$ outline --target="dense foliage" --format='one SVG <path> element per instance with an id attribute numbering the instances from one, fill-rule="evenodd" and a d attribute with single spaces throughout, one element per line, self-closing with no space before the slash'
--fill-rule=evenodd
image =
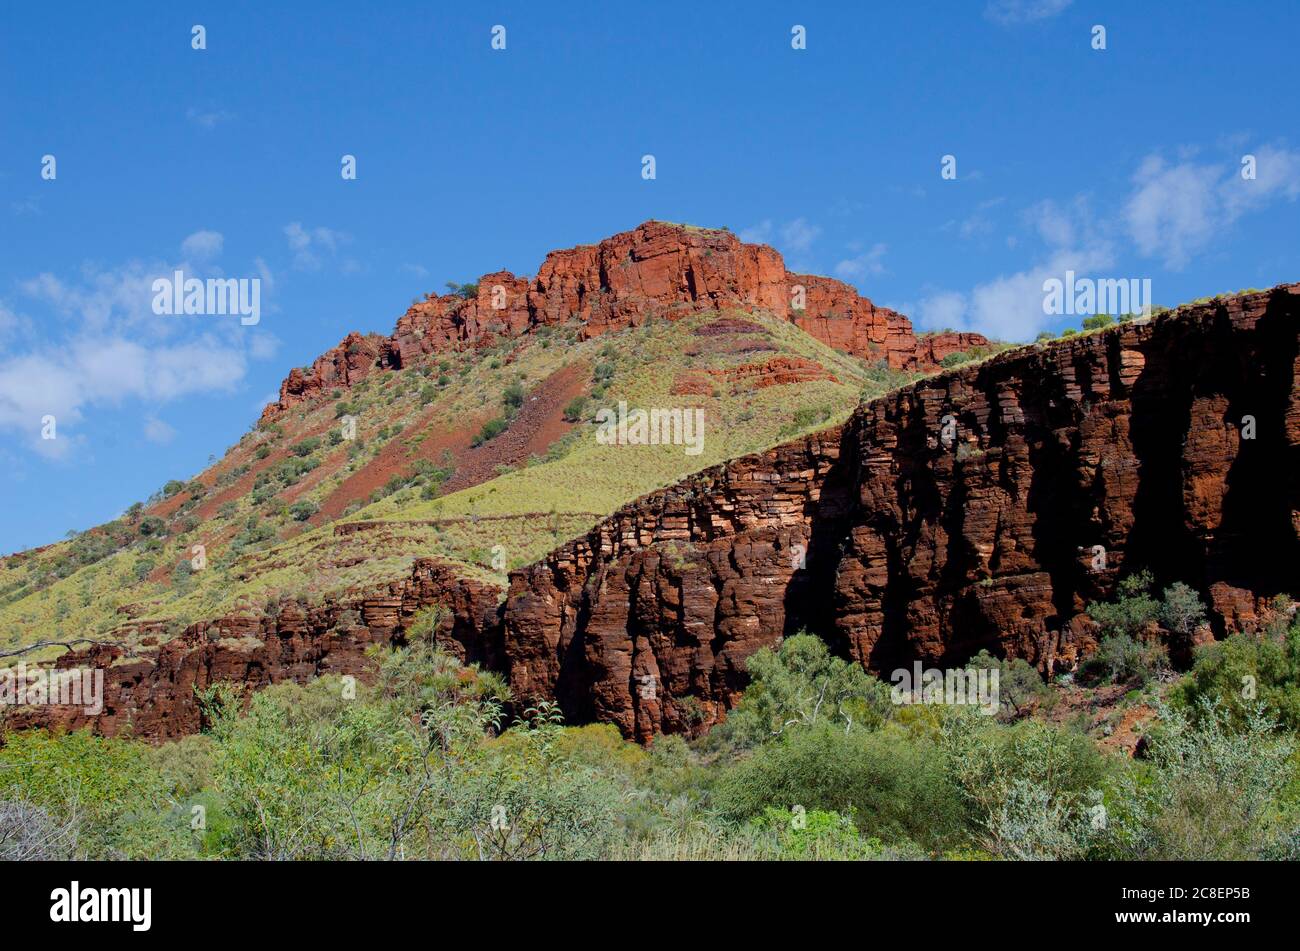
<path id="1" fill-rule="evenodd" d="M 157 747 L 129 739 L 32 732 L 8 735 L 0 752 L 0 857 L 381 859 L 986 858 L 1021 859 L 1293 858 L 1300 846 L 1293 702 L 1299 627 L 1211 645 L 1159 710 L 1141 759 L 1105 752 L 1082 730 L 1025 714 L 1048 689 L 1030 668 L 982 655 L 981 664 L 1001 666 L 1017 699 L 989 717 L 974 707 L 893 706 L 886 685 L 830 653 L 820 639 L 801 633 L 751 658 L 753 682 L 727 723 L 693 744 L 670 735 L 646 749 L 624 741 L 611 726 L 565 727 L 557 707 L 546 704 L 516 710 L 502 681 L 433 649 L 436 614 L 417 624 L 410 647 L 377 653 L 373 684 L 330 676 L 305 685 L 282 684 L 246 697 L 227 687 L 203 694 L 212 727 L 206 734 Z M 1262 685 L 1257 699 L 1242 698 L 1236 677 L 1250 669 Z"/>

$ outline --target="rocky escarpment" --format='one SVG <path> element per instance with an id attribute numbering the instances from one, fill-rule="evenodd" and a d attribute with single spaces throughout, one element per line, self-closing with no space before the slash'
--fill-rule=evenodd
<path id="1" fill-rule="evenodd" d="M 40 727 L 63 729 L 91 728 L 97 733 L 167 739 L 199 732 L 203 724 L 199 693 L 222 681 L 253 690 L 285 681 L 304 682 L 326 674 L 365 676 L 374 668 L 366 653 L 373 645 L 394 646 L 406 644 L 406 629 L 421 608 L 443 607 L 435 636 L 441 648 L 464 662 L 501 667 L 498 608 L 500 589 L 463 577 L 457 570 L 434 559 L 418 559 L 404 579 L 315 605 L 289 600 L 267 613 L 250 611 L 189 625 L 181 634 L 152 649 L 127 656 L 121 646 L 102 643 L 64 653 L 54 667 L 103 671 L 103 710 L 91 713 L 86 707 L 53 705 L 14 708 L 3 722 L 8 730 Z M 142 622 L 138 631 L 145 645 L 162 633 L 163 622 Z"/>
<path id="2" fill-rule="evenodd" d="M 754 650 L 804 626 L 828 640 L 836 651 L 882 673 L 916 659 L 940 665 L 961 663 L 981 649 L 1025 658 L 1046 672 L 1068 670 L 1095 644 L 1085 605 L 1110 594 L 1125 569 L 1150 568 L 1160 585 L 1185 580 L 1210 604 L 1215 631 L 1252 626 L 1264 602 L 1279 594 L 1300 596 L 1300 354 L 1300 284 L 1198 306 L 1110 331 L 1007 354 L 974 367 L 925 380 L 863 406 L 845 427 L 712 469 L 627 507 L 587 534 L 512 576 L 504 614 L 504 650 L 515 695 L 556 697 L 572 719 L 608 721 L 641 740 L 663 731 L 695 732 L 722 717 L 745 683 L 745 660 Z"/>
<path id="3" fill-rule="evenodd" d="M 503 271 L 487 274 L 453 294 L 430 297 L 413 305 L 399 320 L 391 338 L 352 334 L 305 369 L 295 369 L 281 385 L 279 400 L 265 408 L 264 418 L 331 390 L 352 385 L 375 368 L 409 367 L 430 353 L 481 346 L 524 334 L 537 327 L 577 322 L 584 337 L 640 324 L 649 319 L 733 308 L 763 310 L 794 323 L 824 344 L 902 370 L 932 370 L 947 354 L 989 344 L 978 334 L 935 333 L 918 339 L 907 317 L 874 304 L 843 281 L 788 272 L 779 253 L 765 245 L 743 243 L 727 230 L 708 230 L 651 221 L 595 244 L 549 253 L 534 279 Z"/>
<path id="4" fill-rule="evenodd" d="M 142 735 L 174 736 L 199 726 L 193 691 L 221 678 L 260 684 L 361 668 L 368 643 L 399 643 L 420 606 L 446 607 L 437 640 L 456 655 L 507 673 L 516 699 L 557 698 L 570 722 L 605 721 L 644 741 L 663 731 L 697 733 L 724 717 L 746 682 L 746 660 L 755 650 L 803 627 L 826 639 L 837 653 L 882 673 L 913 660 L 958 665 L 981 649 L 1026 659 L 1047 673 L 1071 669 L 1096 643 L 1085 605 L 1110 595 L 1124 572 L 1149 568 L 1161 587 L 1178 579 L 1194 586 L 1211 609 L 1212 634 L 1255 626 L 1266 602 L 1300 592 L 1300 284 L 1214 301 L 1102 332 L 1012 351 L 978 364 L 926 379 L 861 406 L 845 425 L 712 468 L 634 502 L 533 565 L 511 572 L 507 597 L 430 562 L 418 562 L 409 579 L 342 604 L 282 609 L 276 616 L 204 622 L 142 661 L 117 661 L 106 673 L 105 712 L 90 725 L 109 733 L 130 724 Z M 83 715 L 48 707 L 17 714 L 10 724 L 88 723 Z M 61 667 L 113 659 L 69 652 Z"/>

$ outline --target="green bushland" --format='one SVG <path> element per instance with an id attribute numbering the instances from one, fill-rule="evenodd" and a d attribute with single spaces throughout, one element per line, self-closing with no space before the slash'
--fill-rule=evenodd
<path id="1" fill-rule="evenodd" d="M 821 639 L 801 633 L 753 656 L 751 684 L 727 724 L 695 743 L 667 735 L 646 749 L 623 740 L 612 726 L 567 727 L 552 704 L 517 709 L 503 680 L 440 653 L 431 645 L 439 608 L 416 618 L 407 648 L 374 650 L 374 682 L 354 685 L 331 675 L 304 685 L 282 683 L 245 698 L 227 684 L 200 694 L 208 728 L 198 736 L 156 747 L 128 738 L 34 732 L 8 735 L 0 749 L 0 858 L 451 859 L 1041 859 L 1300 858 L 1300 786 L 1294 732 L 1270 721 L 1264 704 L 1240 705 L 1193 675 L 1196 695 L 1159 708 L 1143 760 L 1104 751 L 1080 729 L 1028 717 L 1008 722 L 967 707 L 894 706 L 883 683 L 829 652 Z"/>

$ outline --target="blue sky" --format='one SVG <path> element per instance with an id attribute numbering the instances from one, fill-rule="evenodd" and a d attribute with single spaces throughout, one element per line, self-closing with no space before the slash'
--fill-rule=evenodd
<path id="1" fill-rule="evenodd" d="M 1042 316 L 1042 281 L 1071 267 L 1085 275 L 1151 278 L 1157 304 L 1300 278 L 1300 124 L 1293 51 L 1300 15 L 1291 1 L 1142 3 L 1045 0 L 898 3 L 492 3 L 467 12 L 429 3 L 208 3 L 4 5 L 0 28 L 0 551 L 19 550 L 110 519 L 172 478 L 193 475 L 246 431 L 290 367 L 307 363 L 351 330 L 387 332 L 414 296 L 503 267 L 532 275 L 547 250 L 593 241 L 653 217 L 728 228 L 781 249 L 792 268 L 844 277 L 876 301 L 907 312 L 920 328 L 967 327 L 1018 340 L 1067 323 Z M 161 317 L 151 313 L 151 281 L 181 265 L 192 275 L 261 279 L 261 321 L 253 327 L 227 317 Z M 341 155 L 357 156 L 357 180 L 340 178 Z M 956 156 L 957 180 L 940 178 L 941 156 Z M 656 156 L 656 180 L 641 179 L 641 155 Z M 40 439 L 42 416 L 56 416 L 57 439 Z M 489 48 L 494 24 L 506 26 L 506 50 Z M 207 50 L 191 49 L 192 25 L 206 27 Z M 1243 154 L 1256 155 L 1256 180 L 1240 177 Z M 791 49 L 793 25 L 806 26 L 807 50 Z M 57 178 L 42 180 L 42 156 L 55 156 Z M 1106 27 L 1106 50 L 1090 47 L 1096 24 Z"/>

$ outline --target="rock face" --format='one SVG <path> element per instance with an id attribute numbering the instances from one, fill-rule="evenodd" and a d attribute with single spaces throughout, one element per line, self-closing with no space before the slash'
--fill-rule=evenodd
<path id="1" fill-rule="evenodd" d="M 919 366 L 939 366 L 945 358 L 956 353 L 965 353 L 977 347 L 987 346 L 989 342 L 986 338 L 979 334 L 960 332 L 943 332 L 923 335 L 916 340 L 916 361 Z"/>
<path id="2" fill-rule="evenodd" d="M 272 416 L 277 411 L 307 400 L 316 398 L 333 389 L 350 387 L 362 379 L 380 362 L 387 359 L 389 341 L 376 335 L 366 336 L 352 332 L 339 345 L 318 357 L 309 368 L 295 368 L 281 384 L 279 402 L 267 406 L 262 417 Z"/>
<path id="3" fill-rule="evenodd" d="M 89 727 L 101 734 L 168 739 L 199 732 L 203 717 L 196 692 L 225 681 L 256 689 L 288 680 L 303 682 L 329 673 L 367 676 L 372 667 L 365 651 L 372 646 L 405 644 L 405 628 L 420 609 L 441 604 L 446 610 L 434 634 L 441 648 L 466 662 L 501 667 L 500 648 L 493 635 L 498 629 L 498 588 L 459 577 L 450 567 L 432 559 L 419 559 L 413 566 L 407 578 L 351 598 L 314 605 L 286 602 L 275 615 L 232 616 L 196 623 L 143 658 L 123 658 L 120 648 L 104 645 L 64 653 L 55 665 L 61 669 L 102 669 L 104 678 L 103 711 L 93 716 L 80 707 L 52 706 L 15 708 L 3 722 L 11 730 L 38 727 L 69 729 Z"/>
<path id="4" fill-rule="evenodd" d="M 585 337 L 640 324 L 648 319 L 735 308 L 764 310 L 793 323 L 828 345 L 866 359 L 885 361 L 891 369 L 932 370 L 947 353 L 989 343 L 978 334 L 932 334 L 918 341 L 907 318 L 861 296 L 849 285 L 830 278 L 789 273 L 780 254 L 766 245 L 744 244 L 728 231 L 708 230 L 652 221 L 598 243 L 549 253 L 534 279 L 519 277 L 505 271 L 487 274 L 458 293 L 430 297 L 413 305 L 399 320 L 391 339 L 352 335 L 316 361 L 307 373 L 297 369 L 282 383 L 279 401 L 264 410 L 265 418 L 330 388 L 351 385 L 376 367 L 408 367 L 430 352 L 489 345 L 498 338 L 519 336 L 539 326 L 578 322 Z"/>
<path id="5" fill-rule="evenodd" d="M 670 391 L 675 395 L 692 394 L 709 395 L 718 384 L 734 389 L 741 387 L 758 388 L 823 380 L 839 382 L 835 376 L 815 361 L 803 357 L 777 356 L 759 362 L 718 369 L 681 371 Z"/>
<path id="6" fill-rule="evenodd" d="M 1273 597 L 1300 593 L 1300 283 L 1203 304 L 1103 332 L 1017 350 L 927 379 L 863 405 L 845 425 L 712 468 L 630 504 L 533 565 L 512 572 L 504 603 L 495 588 L 463 579 L 435 561 L 418 561 L 409 577 L 341 604 L 284 607 L 276 616 L 203 621 L 147 659 L 108 667 L 105 713 L 91 724 L 106 733 L 131 725 L 138 735 L 175 736 L 200 726 L 193 690 L 225 678 L 258 685 L 334 671 L 360 671 L 369 643 L 400 643 L 417 609 L 434 603 L 447 609 L 436 636 L 447 651 L 508 674 L 515 699 L 557 698 L 569 722 L 605 721 L 643 742 L 662 732 L 698 733 L 723 718 L 746 683 L 747 657 L 802 627 L 826 639 L 834 651 L 882 674 L 915 660 L 941 666 L 959 665 L 981 649 L 1026 659 L 1045 672 L 1069 670 L 1096 644 L 1085 604 L 1111 596 L 1122 573 L 1149 568 L 1160 588 L 1184 580 L 1210 605 L 1213 634 L 1252 627 Z M 86 716 L 49 707 L 11 714 L 10 725 L 84 725 Z M 68 653 L 59 666 L 104 664 L 111 654 Z M 552 278 L 553 293 L 592 301 L 564 279 Z M 582 262 L 601 261 L 595 249 L 577 249 Z M 652 272 L 671 284 L 676 265 Z M 765 274 L 760 253 L 745 266 Z"/>
<path id="7" fill-rule="evenodd" d="M 753 651 L 805 626 L 829 641 L 835 651 L 881 673 L 915 660 L 942 666 L 962 663 L 981 649 L 1026 659 L 1046 672 L 1068 670 L 1095 644 L 1085 605 L 1110 595 L 1123 569 L 1150 568 L 1160 588 L 1180 579 L 1196 587 L 1211 609 L 1215 632 L 1251 626 L 1267 599 L 1300 595 L 1300 350 L 1300 285 L 1290 285 L 1051 345 L 1025 348 L 969 368 L 931 378 L 863 406 L 841 431 L 830 431 L 716 468 L 632 504 L 539 563 L 513 573 L 503 615 L 505 656 L 516 697 L 558 697 L 570 719 L 608 721 L 642 741 L 660 732 L 696 732 L 721 718 L 745 683 L 745 660 Z"/>

